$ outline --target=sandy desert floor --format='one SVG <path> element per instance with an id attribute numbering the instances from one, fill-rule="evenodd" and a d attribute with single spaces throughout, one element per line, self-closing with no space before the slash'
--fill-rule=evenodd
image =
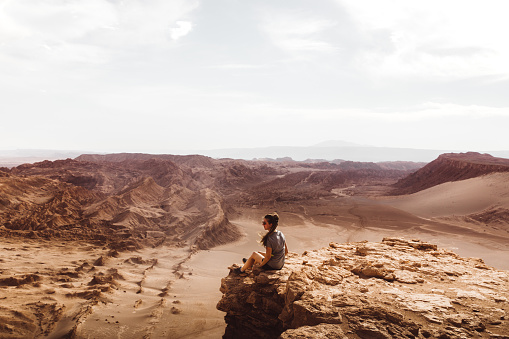
<path id="1" fill-rule="evenodd" d="M 232 223 L 238 226 L 244 234 L 242 240 L 191 255 L 187 247 L 168 247 L 146 248 L 138 251 L 117 253 L 85 243 L 73 242 L 58 243 L 31 239 L 26 240 L 2 239 L 0 243 L 0 318 L 3 323 L 0 327 L 0 336 L 21 338 L 35 328 L 38 337 L 58 338 L 67 333 L 72 333 L 80 338 L 220 338 L 225 328 L 223 314 L 214 308 L 221 296 L 219 290 L 221 278 L 228 274 L 228 265 L 239 263 L 253 251 L 262 250 L 257 241 L 262 230 L 261 217 L 271 209 L 245 209 Z M 483 258 L 488 265 L 501 269 L 509 270 L 509 233 L 481 230 L 476 225 L 440 219 L 416 209 L 422 202 L 435 199 L 436 194 L 425 191 L 419 194 L 432 197 L 407 197 L 407 201 L 393 200 L 374 200 L 357 197 L 339 196 L 333 203 L 317 201 L 305 206 L 287 205 L 276 206 L 282 221 L 280 228 L 286 236 L 290 251 L 300 253 L 306 250 L 327 246 L 329 242 L 381 241 L 383 237 L 396 236 L 425 240 L 453 250 L 462 256 Z M 410 202 L 419 198 L 420 204 Z"/>

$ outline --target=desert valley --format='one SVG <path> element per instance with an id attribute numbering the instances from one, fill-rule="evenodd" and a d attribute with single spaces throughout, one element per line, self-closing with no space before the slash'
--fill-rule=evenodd
<path id="1" fill-rule="evenodd" d="M 447 153 L 428 163 L 405 162 L 295 161 L 289 158 L 252 160 L 216 159 L 199 155 L 180 156 L 124 153 L 103 155 L 85 154 L 72 159 L 39 162 L 0 169 L 0 338 L 214 338 L 257 337 L 278 338 L 346 337 L 350 338 L 509 337 L 509 182 L 509 160 L 478 153 Z M 230 273 L 229 267 L 261 247 L 258 242 L 263 214 L 276 211 L 281 216 L 280 230 L 285 233 L 290 254 L 288 267 L 273 275 L 257 272 L 242 277 Z M 365 297 L 364 305 L 373 305 L 377 295 L 386 295 L 385 304 L 400 302 L 414 310 L 387 318 L 390 311 L 360 315 L 358 301 Z M 261 324 L 251 319 L 273 313 L 274 323 Z M 320 306 L 304 317 L 302 309 L 318 300 Z M 348 293 L 361 296 L 357 301 L 346 299 Z M 290 297 L 298 284 L 302 291 Z M 482 279 L 482 286 L 467 283 Z M 348 289 L 332 293 L 330 287 Z M 258 288 L 261 283 L 274 288 Z"/>

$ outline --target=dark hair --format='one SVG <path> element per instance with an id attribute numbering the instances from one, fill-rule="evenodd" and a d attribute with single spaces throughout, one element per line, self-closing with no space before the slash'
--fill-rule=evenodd
<path id="1" fill-rule="evenodd" d="M 274 213 L 268 214 L 264 217 L 271 226 L 270 230 L 263 236 L 260 242 L 265 248 L 267 245 L 267 241 L 270 234 L 274 233 L 278 225 L 279 218 L 278 214 L 275 212 Z"/>

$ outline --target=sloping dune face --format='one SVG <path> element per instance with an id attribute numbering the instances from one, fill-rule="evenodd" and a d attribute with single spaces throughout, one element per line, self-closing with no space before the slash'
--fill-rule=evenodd
<path id="1" fill-rule="evenodd" d="M 476 214 L 488 209 L 509 209 L 509 173 L 495 173 L 464 180 L 444 183 L 406 196 L 394 199 L 391 204 L 394 206 L 417 215 L 425 217 L 443 217 L 443 216 Z"/>
<path id="2" fill-rule="evenodd" d="M 400 197 L 394 197 L 384 200 L 387 204 L 420 217 L 427 218 L 452 225 L 473 228 L 478 232 L 488 233 L 505 240 L 509 235 L 509 159 L 495 158 L 490 155 L 470 152 L 461 154 L 444 154 L 434 161 L 393 185 L 394 188 L 391 193 Z"/>
<path id="3" fill-rule="evenodd" d="M 395 189 L 390 193 L 394 195 L 411 194 L 443 183 L 463 180 L 497 172 L 509 172 L 509 159 L 499 158 L 494 157 L 488 154 L 481 154 L 472 152 L 467 153 L 453 154 L 444 154 L 440 156 L 435 160 L 407 177 L 400 180 L 394 185 Z"/>
<path id="4" fill-rule="evenodd" d="M 444 155 L 433 162 L 395 184 L 397 194 L 404 192 L 415 192 L 410 194 L 381 198 L 382 203 L 407 212 L 431 223 L 422 227 L 428 231 L 452 235 L 454 239 L 447 240 L 451 247 L 456 248 L 461 244 L 463 253 L 471 255 L 482 255 L 494 265 L 507 268 L 507 245 L 509 241 L 509 171 L 508 160 L 475 153 Z M 485 246 L 483 250 L 473 250 L 477 245 Z M 465 246 L 464 240 L 471 242 L 471 246 Z M 502 250 L 495 255 L 495 249 Z"/>

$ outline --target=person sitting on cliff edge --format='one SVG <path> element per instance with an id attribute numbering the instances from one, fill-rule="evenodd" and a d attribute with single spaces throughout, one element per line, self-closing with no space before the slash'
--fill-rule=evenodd
<path id="1" fill-rule="evenodd" d="M 276 230 L 279 220 L 278 213 L 266 214 L 262 222 L 264 229 L 268 231 L 259 242 L 265 247 L 266 252 L 253 252 L 248 259 L 243 259 L 245 265 L 241 268 L 239 267 L 233 270 L 236 273 L 243 273 L 248 269 L 258 266 L 265 270 L 281 270 L 285 262 L 285 257 L 288 253 L 288 250 L 284 234 L 280 231 Z"/>

